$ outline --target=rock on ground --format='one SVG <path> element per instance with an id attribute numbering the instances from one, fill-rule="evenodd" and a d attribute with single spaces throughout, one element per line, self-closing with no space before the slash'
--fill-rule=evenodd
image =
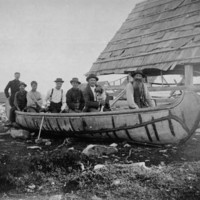
<path id="1" fill-rule="evenodd" d="M 30 136 L 30 132 L 22 129 L 10 129 L 10 133 L 13 138 L 15 138 L 28 139 Z"/>
<path id="2" fill-rule="evenodd" d="M 81 152 L 84 154 L 88 156 L 95 156 L 108 155 L 113 154 L 118 152 L 118 151 L 115 147 L 100 145 L 89 145 Z"/>

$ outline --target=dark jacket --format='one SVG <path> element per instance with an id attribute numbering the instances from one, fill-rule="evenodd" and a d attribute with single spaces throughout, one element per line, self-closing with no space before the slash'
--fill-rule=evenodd
<path id="1" fill-rule="evenodd" d="M 27 104 L 27 100 L 26 95 L 27 97 L 27 91 L 22 92 L 18 91 L 15 95 L 15 97 L 14 104 L 16 108 L 20 107 L 18 108 L 22 111 L 26 108 Z"/>
<path id="2" fill-rule="evenodd" d="M 81 90 L 77 88 L 77 89 L 72 88 L 69 90 L 68 91 L 66 95 L 66 102 L 69 108 L 69 109 L 73 110 L 77 110 L 75 109 L 82 111 L 84 107 L 85 103 L 82 91 Z M 78 108 L 75 107 L 78 105 Z"/>
<path id="3" fill-rule="evenodd" d="M 87 112 L 88 112 L 90 108 L 98 109 L 99 107 L 99 103 L 96 101 L 95 101 L 93 93 L 88 83 L 83 93 L 84 98 L 85 102 L 85 107 L 84 111 Z"/>
<path id="4" fill-rule="evenodd" d="M 10 98 L 9 102 L 11 107 L 15 106 L 14 105 L 14 99 L 16 92 L 20 91 L 19 90 L 19 86 L 20 82 L 19 80 L 11 80 L 13 81 L 9 81 L 9 82 L 4 90 L 4 91 L 6 98 L 7 98 L 11 97 Z M 11 95 L 9 95 L 9 88 L 11 92 Z"/>

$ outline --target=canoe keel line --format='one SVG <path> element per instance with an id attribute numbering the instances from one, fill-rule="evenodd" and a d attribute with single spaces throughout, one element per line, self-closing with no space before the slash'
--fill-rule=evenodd
<path id="1" fill-rule="evenodd" d="M 127 110 L 115 111 L 100 113 L 77 113 L 73 114 L 69 113 L 64 114 L 42 113 L 32 113 L 16 112 L 16 121 L 22 128 L 37 131 L 43 117 L 44 115 L 44 122 L 42 127 L 42 131 L 56 134 L 63 134 L 67 137 L 94 138 L 118 140 L 125 140 L 139 143 L 162 144 L 176 144 L 185 142 L 193 134 L 197 128 L 200 120 L 200 97 L 195 93 L 191 91 L 185 91 L 178 101 L 170 106 L 162 107 L 148 108 L 137 110 Z"/>

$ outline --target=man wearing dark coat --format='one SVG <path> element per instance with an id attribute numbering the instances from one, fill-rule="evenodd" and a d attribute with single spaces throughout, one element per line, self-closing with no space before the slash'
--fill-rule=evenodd
<path id="1" fill-rule="evenodd" d="M 9 82 L 4 90 L 4 91 L 6 98 L 9 98 L 9 103 L 12 108 L 14 105 L 14 99 L 16 92 L 20 91 L 19 90 L 19 88 L 20 80 L 19 82 L 20 74 L 21 73 L 17 72 L 14 74 L 15 78 L 14 80 L 10 81 Z M 9 88 L 10 90 L 10 95 L 9 92 Z"/>
<path id="2" fill-rule="evenodd" d="M 100 111 L 98 110 L 101 105 L 105 106 L 105 102 L 104 100 L 98 101 L 97 102 L 95 91 L 95 89 L 97 86 L 98 77 L 94 74 L 90 74 L 86 79 L 86 80 L 88 83 L 83 93 L 85 102 L 84 112 L 96 112 Z"/>
<path id="3" fill-rule="evenodd" d="M 68 106 L 69 110 L 70 113 L 77 112 L 82 112 L 82 111 L 84 107 L 84 100 L 82 91 L 77 87 L 81 84 L 78 79 L 79 78 L 74 78 L 69 82 L 72 84 L 72 88 L 69 90 L 68 91 L 66 95 L 66 102 Z"/>
<path id="4" fill-rule="evenodd" d="M 27 91 L 25 89 L 26 85 L 27 86 L 24 82 L 20 82 L 19 89 L 21 89 L 17 92 L 16 92 L 14 100 L 14 105 L 11 109 L 10 114 L 10 119 L 11 123 L 14 123 L 15 121 L 15 112 L 16 110 L 21 111 L 25 111 L 27 106 Z"/>

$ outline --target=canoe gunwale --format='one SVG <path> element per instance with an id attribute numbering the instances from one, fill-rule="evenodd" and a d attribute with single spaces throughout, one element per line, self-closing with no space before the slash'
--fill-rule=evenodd
<path id="1" fill-rule="evenodd" d="M 144 113 L 153 111 L 157 112 L 156 111 L 168 110 L 172 109 L 176 107 L 183 101 L 185 94 L 188 91 L 183 91 L 182 95 L 170 105 L 166 105 L 166 107 L 163 106 L 159 107 L 160 106 L 155 107 L 151 107 L 138 109 L 132 109 L 116 111 L 100 112 L 95 112 L 89 113 L 91 112 L 83 113 L 32 113 L 28 112 L 16 111 L 16 115 L 36 116 L 53 117 L 59 117 L 57 118 L 66 117 L 75 117 L 98 116 L 114 115 L 127 114 Z"/>

